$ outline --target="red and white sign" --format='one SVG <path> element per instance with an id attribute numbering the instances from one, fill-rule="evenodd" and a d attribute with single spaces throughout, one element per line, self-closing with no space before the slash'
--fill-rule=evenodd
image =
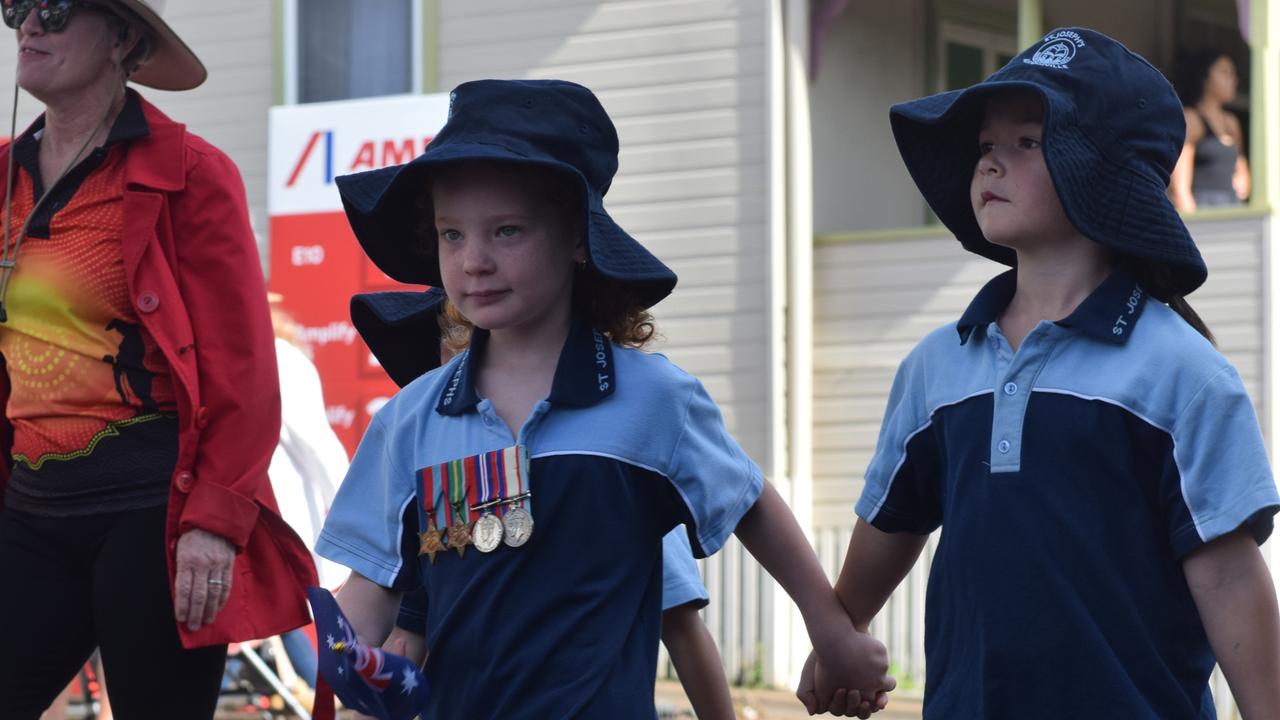
<path id="1" fill-rule="evenodd" d="M 438 94 L 274 107 L 270 112 L 269 145 L 270 289 L 282 295 L 284 308 L 298 321 L 301 339 L 311 347 L 323 384 L 329 422 L 352 454 L 372 415 L 396 390 L 349 322 L 349 300 L 354 293 L 404 288 L 376 268 L 363 254 L 346 221 L 334 180 L 337 176 L 404 163 L 419 155 L 447 120 L 449 95 Z"/>

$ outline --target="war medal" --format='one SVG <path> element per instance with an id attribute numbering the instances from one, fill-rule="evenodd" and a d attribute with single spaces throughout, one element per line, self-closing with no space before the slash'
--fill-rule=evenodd
<path id="1" fill-rule="evenodd" d="M 461 461 L 455 461 L 447 464 L 448 468 L 449 501 L 452 512 L 452 523 L 447 530 L 449 546 L 457 551 L 459 558 L 464 557 L 466 547 L 471 541 L 471 536 L 469 524 L 469 514 L 467 510 L 465 477 Z"/>
<path id="2" fill-rule="evenodd" d="M 480 457 L 479 471 L 476 475 L 477 494 L 479 503 L 471 507 L 472 512 L 484 511 L 473 527 L 473 542 L 479 552 L 488 553 L 493 551 L 501 545 L 503 534 L 503 526 L 498 517 L 493 513 L 492 508 L 502 501 L 492 499 L 499 494 L 504 478 L 504 468 L 498 457 L 498 453 L 490 452 Z"/>
<path id="3" fill-rule="evenodd" d="M 493 552 L 502 542 L 504 531 L 503 524 L 496 515 L 486 510 L 482 516 L 475 523 L 473 537 L 474 544 L 479 551 L 486 553 Z"/>
<path id="4" fill-rule="evenodd" d="M 527 452 L 525 446 L 516 446 L 503 452 L 514 455 L 507 464 L 507 485 L 511 494 L 504 498 L 505 511 L 502 517 L 505 544 L 511 547 L 520 547 L 528 541 L 533 531 L 533 519 L 530 511 L 526 508 L 527 502 L 531 497 L 531 493 L 528 489 L 529 467 Z"/>
<path id="5" fill-rule="evenodd" d="M 419 556 L 426 554 L 433 565 L 437 554 L 445 549 L 442 539 L 442 534 L 436 523 L 437 504 L 442 498 L 442 492 L 438 485 L 439 473 L 434 472 L 434 468 L 423 468 L 418 472 L 420 497 L 423 498 L 422 506 L 423 510 L 422 516 L 427 526 L 427 531 L 419 533 L 420 543 Z"/>
<path id="6" fill-rule="evenodd" d="M 431 563 L 434 564 L 438 552 L 445 550 L 441 537 L 440 531 L 435 525 L 434 517 L 428 511 L 429 523 L 428 530 L 419 534 L 420 540 L 420 544 L 419 555 L 427 555 Z"/>
<path id="7" fill-rule="evenodd" d="M 510 547 L 520 547 L 527 542 L 532 533 L 534 523 L 531 515 L 525 508 L 517 506 L 513 508 L 509 508 L 503 517 L 504 531 L 504 542 Z"/>

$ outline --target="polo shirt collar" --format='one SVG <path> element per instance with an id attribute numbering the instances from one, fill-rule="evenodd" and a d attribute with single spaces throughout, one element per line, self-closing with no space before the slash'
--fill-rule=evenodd
<path id="1" fill-rule="evenodd" d="M 586 320 L 575 315 L 573 319 L 558 361 L 548 400 L 551 404 L 569 407 L 587 407 L 597 404 L 613 393 L 617 383 L 611 343 Z M 460 415 L 472 409 L 482 400 L 475 385 L 480 361 L 487 347 L 489 331 L 479 328 L 474 328 L 470 345 L 442 391 L 436 411 L 444 415 Z"/>
<path id="2" fill-rule="evenodd" d="M 1147 294 L 1131 273 L 1118 265 L 1110 274 L 1067 318 L 1057 321 L 1057 325 L 1075 330 L 1092 338 L 1118 344 L 1126 343 L 1146 304 Z M 986 327 L 996 320 L 1012 299 L 1016 288 L 1016 270 L 1009 270 L 988 282 L 975 297 L 957 323 L 961 344 L 966 344 L 977 327 Z"/>
<path id="3" fill-rule="evenodd" d="M 126 92 L 125 101 L 111 128 L 103 145 L 109 146 L 118 142 L 149 136 L 150 129 L 143 112 L 139 95 L 131 89 Z M 43 112 L 20 137 L 17 144 L 20 147 L 36 143 L 43 132 L 46 120 Z"/>

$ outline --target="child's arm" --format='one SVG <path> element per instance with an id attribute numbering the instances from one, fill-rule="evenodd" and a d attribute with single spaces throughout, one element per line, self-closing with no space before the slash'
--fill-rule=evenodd
<path id="1" fill-rule="evenodd" d="M 360 642 L 369 647 L 379 647 L 387 637 L 391 630 L 400 604 L 400 593 L 380 586 L 354 570 L 336 595 L 336 600 Z"/>
<path id="2" fill-rule="evenodd" d="M 662 618 L 662 640 L 693 708 L 695 716 L 701 720 L 734 720 L 735 714 L 729 689 L 717 648 L 694 604 L 686 603 L 664 611 Z"/>
<path id="3" fill-rule="evenodd" d="M 823 572 L 815 554 L 786 504 L 767 481 L 757 501 L 742 519 L 735 532 L 746 548 L 784 589 L 797 605 L 802 615 L 820 665 L 815 674 L 815 690 L 823 704 L 828 703 L 838 687 L 856 690 L 864 697 L 874 697 L 877 692 L 892 690 L 896 682 L 887 675 L 888 663 L 886 647 L 869 636 L 856 631 Z"/>
<path id="4" fill-rule="evenodd" d="M 850 541 L 845 561 L 835 587 L 836 592 L 855 627 L 864 632 L 892 593 L 915 564 L 929 536 L 903 532 L 889 533 L 880 530 L 859 518 Z"/>
<path id="5" fill-rule="evenodd" d="M 856 629 L 866 633 L 871 621 L 880 610 L 891 594 L 914 565 L 927 540 L 927 536 L 908 533 L 886 533 L 859 518 L 850 541 L 845 561 L 835 587 L 838 596 Z M 796 695 L 811 714 L 827 709 L 818 702 L 814 685 L 815 658 L 811 655 L 804 667 Z M 867 697 L 862 711 L 870 710 L 871 702 L 883 708 L 883 699 Z"/>
<path id="6" fill-rule="evenodd" d="M 1184 573 L 1211 645 L 1244 718 L 1248 720 L 1280 717 L 1280 622 L 1275 589 L 1269 571 L 1253 538 L 1247 530 L 1241 529 L 1212 541 L 1189 554 L 1183 562 Z"/>

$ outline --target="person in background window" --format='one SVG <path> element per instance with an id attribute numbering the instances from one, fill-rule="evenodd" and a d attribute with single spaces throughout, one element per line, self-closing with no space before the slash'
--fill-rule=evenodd
<path id="1" fill-rule="evenodd" d="M 1242 149 L 1242 128 L 1238 117 L 1224 106 L 1236 97 L 1238 78 L 1235 64 L 1225 52 L 1210 50 L 1197 53 L 1187 58 L 1179 72 L 1178 89 L 1184 108 L 1186 136 L 1182 152 L 1171 179 L 1170 194 L 1177 209 L 1184 213 L 1203 208 L 1241 205 L 1251 193 L 1250 170 Z"/>

